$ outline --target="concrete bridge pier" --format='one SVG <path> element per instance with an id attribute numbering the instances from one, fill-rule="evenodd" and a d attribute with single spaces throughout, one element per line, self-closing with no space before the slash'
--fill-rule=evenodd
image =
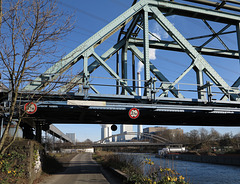
<path id="1" fill-rule="evenodd" d="M 28 139 L 34 139 L 33 128 L 33 127 L 26 123 L 25 122 L 22 126 L 23 134 L 23 138 Z"/>
<path id="2" fill-rule="evenodd" d="M 36 138 L 35 138 L 37 142 L 42 143 L 42 127 L 40 122 L 39 121 L 35 123 L 36 125 Z"/>

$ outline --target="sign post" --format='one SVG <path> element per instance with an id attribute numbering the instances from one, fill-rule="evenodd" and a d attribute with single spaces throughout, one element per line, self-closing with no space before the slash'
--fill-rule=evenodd
<path id="1" fill-rule="evenodd" d="M 24 107 L 24 111 L 28 114 L 34 114 L 37 110 L 37 105 L 33 102 L 29 102 L 25 104 Z"/>
<path id="2" fill-rule="evenodd" d="M 139 117 L 140 113 L 140 111 L 136 108 L 131 108 L 128 113 L 129 117 L 132 119 L 137 119 Z"/>

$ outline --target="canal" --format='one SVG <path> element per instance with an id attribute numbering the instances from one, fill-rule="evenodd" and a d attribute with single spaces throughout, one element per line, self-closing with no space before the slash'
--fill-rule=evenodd
<path id="1" fill-rule="evenodd" d="M 167 167 L 173 169 L 182 175 L 192 184 L 240 184 L 240 167 L 236 166 L 222 165 L 203 163 L 185 161 L 177 160 L 172 160 L 161 158 L 156 158 L 155 155 L 151 154 L 127 154 L 132 158 L 137 159 L 136 163 L 141 161 L 144 162 L 146 158 L 150 159 L 155 162 L 154 163 L 155 166 Z"/>

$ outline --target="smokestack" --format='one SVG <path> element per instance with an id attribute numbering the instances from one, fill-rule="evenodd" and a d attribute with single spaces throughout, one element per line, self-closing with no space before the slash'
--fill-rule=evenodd
<path id="1" fill-rule="evenodd" d="M 137 92 L 138 96 L 141 96 L 141 77 L 140 72 L 137 72 L 137 80 L 138 94 Z"/>
<path id="2" fill-rule="evenodd" d="M 138 92 L 138 96 L 141 96 L 141 77 L 140 72 L 137 72 L 137 82 Z M 143 131 L 142 125 L 137 125 L 137 129 L 138 137 L 137 135 L 138 140 L 141 140 L 141 138 L 140 134 L 144 132 Z"/>
<path id="3" fill-rule="evenodd" d="M 101 127 L 102 125 L 101 132 L 101 139 L 108 138 L 106 137 L 112 136 L 112 134 L 111 125 L 107 124 L 102 124 Z M 112 142 L 112 138 L 107 139 L 109 140 L 104 140 L 107 142 Z"/>
<path id="4" fill-rule="evenodd" d="M 137 136 L 138 140 L 141 140 L 141 135 L 139 134 L 143 133 L 143 129 L 142 125 L 137 125 L 137 131 L 138 135 Z"/>

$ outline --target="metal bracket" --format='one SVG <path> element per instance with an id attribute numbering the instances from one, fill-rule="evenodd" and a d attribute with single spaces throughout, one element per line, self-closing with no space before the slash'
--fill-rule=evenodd
<path id="1" fill-rule="evenodd" d="M 212 97 L 213 95 L 211 91 L 211 86 L 214 84 L 209 81 L 207 81 L 206 84 L 202 85 L 204 86 L 199 86 L 198 89 L 199 90 L 207 89 L 208 102 L 212 102 Z"/>

